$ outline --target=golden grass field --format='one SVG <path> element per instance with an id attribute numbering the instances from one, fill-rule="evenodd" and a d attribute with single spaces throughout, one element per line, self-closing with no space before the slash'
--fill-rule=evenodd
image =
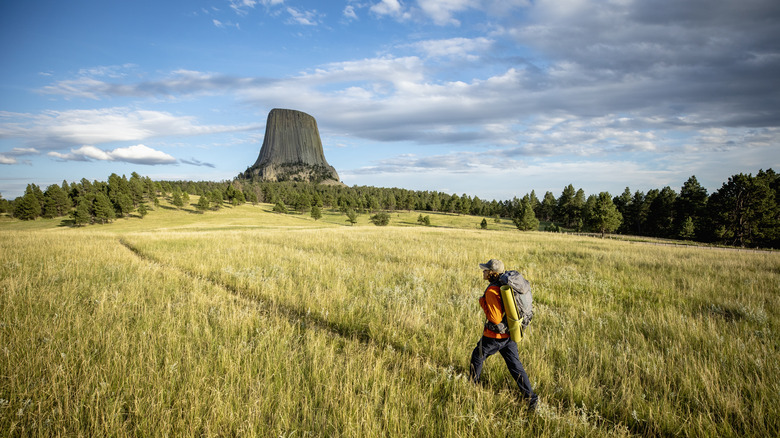
<path id="1" fill-rule="evenodd" d="M 375 227 L 365 214 L 351 227 L 344 216 L 328 210 L 319 222 L 305 215 L 274 215 L 270 205 L 246 205 L 200 214 L 163 205 L 145 218 L 133 217 L 81 228 L 62 227 L 62 219 L 27 222 L 0 219 L 0 436 L 370 436 L 492 437 L 501 436 L 780 436 L 780 253 L 666 246 L 516 230 L 508 219 L 479 230 L 480 217 L 431 214 L 432 227 L 417 226 L 418 212 L 393 213 L 389 227 Z M 477 301 L 485 286 L 477 264 L 495 257 L 526 274 L 534 290 L 535 316 L 519 353 L 541 402 L 535 413 L 528 413 L 499 355 L 489 358 L 479 387 L 467 381 L 468 359 L 485 322 Z"/>

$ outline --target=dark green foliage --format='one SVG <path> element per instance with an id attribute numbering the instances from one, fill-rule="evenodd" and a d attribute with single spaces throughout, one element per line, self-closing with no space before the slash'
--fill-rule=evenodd
<path id="1" fill-rule="evenodd" d="M 678 238 L 685 240 L 693 240 L 696 234 L 696 230 L 693 219 L 689 215 L 681 226 L 678 234 Z"/>
<path id="2" fill-rule="evenodd" d="M 530 199 L 525 198 L 521 201 L 520 210 L 518 216 L 513 218 L 513 221 L 518 230 L 525 231 L 538 230 L 539 224 L 539 220 L 537 219 L 531 204 Z"/>
<path id="3" fill-rule="evenodd" d="M 390 215 L 386 212 L 379 212 L 374 215 L 370 217 L 370 221 L 373 223 L 377 226 L 385 226 L 389 224 L 390 220 Z"/>
<path id="4" fill-rule="evenodd" d="M 116 213 L 119 217 L 123 217 L 129 214 L 133 211 L 134 207 L 133 202 L 130 196 L 126 193 L 119 194 L 114 202 L 114 206 Z"/>
<path id="5" fill-rule="evenodd" d="M 138 212 L 140 216 L 142 219 L 148 214 L 148 210 L 147 209 L 146 204 L 142 203 L 138 206 Z"/>
<path id="6" fill-rule="evenodd" d="M 203 212 L 209 209 L 210 207 L 210 202 L 208 198 L 208 196 L 202 195 L 199 199 L 196 205 L 196 207 L 199 211 Z"/>
<path id="7" fill-rule="evenodd" d="M 26 193 L 22 197 L 17 199 L 14 203 L 13 216 L 22 220 L 33 220 L 40 216 L 42 211 L 41 204 L 38 198 L 29 185 Z"/>
<path id="8" fill-rule="evenodd" d="M 276 211 L 289 205 L 301 212 L 309 211 L 312 207 L 337 209 L 348 216 L 347 222 L 357 223 L 357 214 L 398 209 L 429 211 L 442 211 L 494 218 L 497 223 L 502 218 L 511 218 L 523 228 L 534 229 L 532 222 L 523 220 L 529 210 L 534 212 L 535 218 L 547 222 L 545 230 L 582 229 L 610 232 L 610 220 L 598 225 L 598 218 L 610 218 L 600 208 L 610 209 L 603 196 L 591 196 L 586 203 L 584 191 L 568 184 L 557 200 L 549 190 L 540 203 L 533 191 L 519 199 L 486 201 L 465 194 L 455 195 L 434 191 L 415 191 L 403 189 L 362 186 L 325 185 L 299 181 L 271 182 L 239 180 L 217 182 L 201 181 L 154 181 L 133 173 L 130 180 L 112 173 L 107 183 L 85 179 L 69 184 L 64 180 L 59 190 L 50 185 L 45 193 L 32 183 L 24 195 L 11 202 L 0 199 L 0 211 L 10 211 L 16 216 L 31 219 L 39 216 L 54 217 L 66 215 L 84 199 L 89 209 L 89 219 L 76 224 L 94 223 L 96 198 L 99 192 L 107 195 L 116 213 L 127 215 L 145 201 L 159 208 L 159 196 L 178 193 L 182 206 L 186 203 L 185 194 L 198 194 L 214 209 L 220 208 L 225 200 L 236 206 L 246 201 L 276 204 Z M 755 175 L 735 175 L 716 192 L 709 196 L 693 175 L 681 187 L 679 195 L 669 187 L 632 193 L 627 186 L 622 194 L 611 200 L 616 211 L 623 218 L 617 233 L 688 239 L 723 244 L 780 248 L 780 177 L 770 168 Z M 417 222 L 428 226 L 430 219 L 421 214 Z M 39 211 L 34 206 L 33 198 L 38 203 Z M 525 201 L 530 205 L 530 209 L 523 206 Z M 100 221 L 111 220 L 103 216 Z M 80 215 L 84 216 L 83 205 Z"/>
<path id="9" fill-rule="evenodd" d="M 647 227 L 654 237 L 670 238 L 674 237 L 675 210 L 675 206 L 677 195 L 675 191 L 668 186 L 652 194 L 648 193 L 648 197 L 652 197 L 647 215 Z"/>
<path id="10" fill-rule="evenodd" d="M 251 203 L 255 206 L 259 201 L 257 194 L 255 191 L 244 191 L 244 197 L 246 201 Z"/>
<path id="11" fill-rule="evenodd" d="M 676 200 L 675 211 L 675 228 L 678 236 L 687 239 L 693 239 L 696 235 L 696 230 L 701 230 L 706 216 L 706 209 L 708 197 L 707 190 L 699 184 L 695 176 L 691 176 L 684 184 L 681 189 L 680 193 Z"/>
<path id="12" fill-rule="evenodd" d="M 29 192 L 33 194 L 36 198 L 38 202 L 38 203 L 41 207 L 44 205 L 45 199 L 45 195 L 39 186 L 35 184 L 29 184 L 26 190 L 26 193 Z"/>
<path id="13" fill-rule="evenodd" d="M 617 231 L 626 234 L 630 233 L 632 199 L 632 195 L 629 187 L 626 187 L 622 194 L 613 199 L 613 203 L 623 218 L 620 226 Z"/>
<path id="14" fill-rule="evenodd" d="M 209 194 L 209 200 L 211 203 L 213 209 L 217 210 L 221 208 L 224 201 L 223 192 L 219 189 L 213 189 Z"/>
<path id="15" fill-rule="evenodd" d="M 574 186 L 570 184 L 563 191 L 557 202 L 556 212 L 555 213 L 555 220 L 561 222 L 568 227 L 575 227 L 581 218 L 582 210 L 584 206 L 584 191 L 581 189 L 575 191 Z"/>
<path id="16" fill-rule="evenodd" d="M 59 186 L 55 184 L 49 186 L 44 193 L 43 216 L 50 218 L 63 216 L 67 215 L 72 207 L 71 201 L 66 191 Z"/>
<path id="17" fill-rule="evenodd" d="M 235 206 L 240 205 L 246 202 L 245 194 L 240 189 L 240 187 L 236 188 L 233 184 L 229 184 L 224 192 L 224 199 L 232 205 Z"/>
<path id="18" fill-rule="evenodd" d="M 353 225 L 358 222 L 357 221 L 358 214 L 354 211 L 354 210 L 350 209 L 346 211 L 347 218 L 347 222 L 351 223 L 349 225 Z"/>
<path id="19" fill-rule="evenodd" d="M 709 205 L 711 224 L 715 232 L 715 237 L 729 244 L 740 246 L 764 246 L 777 247 L 780 236 L 780 211 L 778 205 L 778 176 L 770 169 L 766 172 L 760 171 L 757 176 L 740 174 L 732 176 L 724 185 L 709 198 Z"/>
<path id="20" fill-rule="evenodd" d="M 7 200 L 2 198 L 2 195 L 0 195 L 0 213 L 5 213 L 11 211 L 11 203 Z"/>
<path id="21" fill-rule="evenodd" d="M 304 213 L 310 210 L 312 205 L 312 200 L 310 194 L 303 192 L 298 194 L 295 198 L 294 204 L 293 205 L 295 210 L 300 211 L 298 212 Z"/>
<path id="22" fill-rule="evenodd" d="M 536 195 L 534 190 L 533 189 L 529 195 L 528 194 L 530 204 L 538 220 L 540 217 L 541 203 Z"/>
<path id="23" fill-rule="evenodd" d="M 320 208 L 316 205 L 311 208 L 311 212 L 310 214 L 311 216 L 315 221 L 320 219 L 322 217 L 322 213 Z"/>
<path id="24" fill-rule="evenodd" d="M 90 205 L 89 201 L 85 198 L 81 198 L 75 209 L 71 212 L 71 216 L 75 225 L 78 226 L 89 224 L 92 220 L 92 216 L 90 212 Z"/>
<path id="25" fill-rule="evenodd" d="M 172 195 L 171 203 L 178 208 L 179 208 L 183 207 L 184 203 L 180 192 L 181 191 L 175 190 Z"/>
<path id="26" fill-rule="evenodd" d="M 483 218 L 480 224 L 481 229 L 487 229 L 488 227 L 487 219 Z"/>
<path id="27" fill-rule="evenodd" d="M 136 208 L 143 202 L 145 195 L 145 189 L 144 184 L 140 178 L 134 172 L 129 182 L 129 187 L 130 197 L 134 208 Z"/>
<path id="28" fill-rule="evenodd" d="M 273 212 L 284 213 L 288 213 L 288 209 L 284 203 L 285 202 L 279 201 L 274 206 L 272 210 Z"/>
<path id="29" fill-rule="evenodd" d="M 94 205 L 93 205 L 95 221 L 104 224 L 112 221 L 116 217 L 114 209 L 110 201 L 107 196 L 103 192 L 98 192 L 95 198 Z"/>
<path id="30" fill-rule="evenodd" d="M 56 208 L 54 199 L 50 197 L 46 197 L 44 201 L 44 206 L 43 204 L 41 216 L 45 218 L 53 218 L 58 216 L 57 210 Z"/>
<path id="31" fill-rule="evenodd" d="M 606 233 L 616 231 L 622 222 L 622 215 L 614 204 L 610 194 L 606 192 L 602 192 L 597 196 L 593 196 L 589 197 L 586 210 L 587 214 L 586 219 L 590 228 L 594 231 L 601 233 L 602 238 Z"/>

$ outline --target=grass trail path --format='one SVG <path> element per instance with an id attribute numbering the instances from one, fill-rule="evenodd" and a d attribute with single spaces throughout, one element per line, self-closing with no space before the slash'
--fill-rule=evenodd
<path id="1" fill-rule="evenodd" d="M 467 379 L 468 370 L 459 365 L 451 363 L 443 363 L 422 353 L 413 351 L 403 344 L 387 341 L 379 342 L 374 339 L 364 330 L 346 327 L 328 320 L 315 313 L 276 302 L 271 299 L 264 300 L 246 293 L 235 286 L 196 272 L 167 264 L 159 260 L 152 255 L 144 252 L 121 237 L 118 242 L 128 250 L 143 261 L 180 273 L 192 279 L 207 282 L 229 293 L 244 302 L 247 306 L 269 315 L 279 315 L 301 325 L 301 329 L 314 328 L 325 331 L 333 337 L 355 342 L 381 350 L 390 349 L 396 353 L 398 362 L 416 363 L 416 369 L 432 368 L 441 374 L 456 374 L 459 378 Z M 598 421 L 585 421 L 588 428 L 594 433 L 605 436 L 616 435 L 625 436 L 629 428 L 599 415 L 595 417 Z M 569 412 L 559 412 L 554 408 L 541 400 L 535 414 L 549 421 L 569 421 L 573 418 L 582 419 L 581 413 L 575 408 Z M 479 386 L 494 396 L 507 392 L 507 387 L 484 383 Z M 526 413 L 525 404 L 516 398 L 511 398 L 512 411 Z M 386 372 L 397 373 L 402 367 L 386 367 Z M 641 431 L 633 431 L 632 436 L 642 436 Z M 532 415 L 528 421 L 534 420 Z"/>

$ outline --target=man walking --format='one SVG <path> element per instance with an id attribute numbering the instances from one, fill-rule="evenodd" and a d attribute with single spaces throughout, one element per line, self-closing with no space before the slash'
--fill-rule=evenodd
<path id="1" fill-rule="evenodd" d="M 510 337 L 506 323 L 505 314 L 501 298 L 499 278 L 505 271 L 503 261 L 492 259 L 486 263 L 478 265 L 483 271 L 483 279 L 490 282 L 479 302 L 487 319 L 482 336 L 471 356 L 470 367 L 470 378 L 475 384 L 479 380 L 485 359 L 497 352 L 501 354 L 511 375 L 516 382 L 524 398 L 528 400 L 529 410 L 535 410 L 539 398 L 533 391 L 529 379 L 519 358 L 517 344 Z"/>

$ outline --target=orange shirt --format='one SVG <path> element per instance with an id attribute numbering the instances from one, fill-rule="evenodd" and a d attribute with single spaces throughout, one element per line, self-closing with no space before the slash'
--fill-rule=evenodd
<path id="1" fill-rule="evenodd" d="M 499 286 L 491 285 L 486 290 L 483 296 L 479 298 L 479 303 L 489 321 L 495 324 L 501 323 L 504 315 L 502 300 L 501 299 Z M 499 334 L 485 328 L 483 332 L 483 335 L 490 338 L 503 339 L 510 337 L 509 333 Z"/>

